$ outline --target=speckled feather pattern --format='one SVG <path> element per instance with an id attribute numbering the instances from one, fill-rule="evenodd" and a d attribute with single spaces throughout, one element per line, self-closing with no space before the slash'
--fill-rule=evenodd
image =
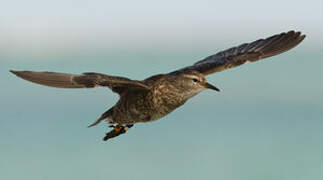
<path id="1" fill-rule="evenodd" d="M 290 31 L 278 34 L 273 36 L 237 46 L 207 57 L 199 61 L 194 64 L 166 74 L 155 75 L 142 81 L 134 80 L 124 77 L 112 76 L 99 73 L 84 73 L 80 75 L 63 73 L 47 72 L 21 71 L 10 71 L 21 78 L 31 82 L 43 85 L 60 88 L 81 88 L 108 87 L 114 92 L 119 94 L 120 98 L 116 105 L 111 108 L 107 111 L 96 121 L 88 127 L 94 126 L 105 120 L 112 124 L 118 124 L 118 127 L 109 132 L 104 139 L 105 140 L 119 135 L 125 132 L 133 124 L 141 122 L 148 122 L 160 119 L 184 104 L 188 100 L 207 88 L 219 91 L 218 88 L 206 82 L 205 76 L 212 73 L 239 66 L 248 62 L 254 62 L 264 58 L 276 55 L 286 51 L 296 46 L 306 38 L 300 32 Z"/>
<path id="2" fill-rule="evenodd" d="M 122 94 L 118 102 L 114 107 L 115 107 L 111 117 L 112 119 L 112 123 L 127 124 L 133 124 L 139 122 L 147 122 L 156 120 L 161 118 L 165 116 L 177 108 L 185 103 L 189 97 L 182 96 L 183 92 L 180 86 L 174 86 L 174 82 L 179 80 L 174 77 L 166 75 L 159 75 L 158 78 L 153 77 L 144 81 L 151 89 L 146 91 L 129 91 L 124 94 Z"/>

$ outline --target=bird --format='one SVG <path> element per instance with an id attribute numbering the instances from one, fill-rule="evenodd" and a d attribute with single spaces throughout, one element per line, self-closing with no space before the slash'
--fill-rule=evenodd
<path id="1" fill-rule="evenodd" d="M 81 74 L 74 74 L 51 72 L 45 71 L 41 72 L 31 71 L 19 71 L 9 70 L 15 75 L 25 80 L 42 85 L 59 88 L 85 88 L 106 87 L 110 89 L 115 93 L 119 94 L 119 99 L 116 104 L 105 112 L 94 122 L 87 127 L 93 127 L 105 120 L 111 129 L 106 134 L 103 139 L 105 141 L 125 133 L 137 123 L 151 122 L 162 118 L 181 106 L 189 99 L 195 96 L 206 89 L 221 91 L 217 87 L 207 82 L 205 77 L 208 75 L 242 65 L 248 62 L 254 62 L 269 57 L 280 54 L 293 48 L 299 44 L 304 40 L 305 35 L 298 31 L 292 30 L 291 31 L 279 33 L 264 39 L 260 39 L 249 43 L 245 43 L 219 52 L 213 55 L 207 57 L 189 66 L 167 73 L 154 75 L 143 80 L 134 80 L 124 77 L 114 76 L 92 72 L 88 72 Z"/>

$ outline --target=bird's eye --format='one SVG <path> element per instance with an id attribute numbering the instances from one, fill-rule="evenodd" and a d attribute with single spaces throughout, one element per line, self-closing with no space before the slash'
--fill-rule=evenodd
<path id="1" fill-rule="evenodd" d="M 198 79 L 194 78 L 192 79 L 194 83 L 195 81 L 195 83 L 198 82 Z"/>

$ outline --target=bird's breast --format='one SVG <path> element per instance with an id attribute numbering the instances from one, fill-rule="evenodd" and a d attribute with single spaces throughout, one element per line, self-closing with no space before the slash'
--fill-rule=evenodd
<path id="1" fill-rule="evenodd" d="M 176 90 L 172 85 L 165 84 L 161 84 L 153 89 L 151 93 L 148 98 L 151 103 L 152 108 L 153 107 L 155 114 L 152 116 L 155 120 L 160 118 L 168 114 L 186 102 L 186 100 L 182 95 L 181 97 L 181 93 Z"/>
<path id="2" fill-rule="evenodd" d="M 127 94 L 122 95 L 119 101 L 116 106 L 114 115 L 114 119 L 122 120 L 125 123 L 129 123 L 144 122 L 153 121 L 161 118 L 172 112 L 174 110 L 185 103 L 186 99 L 182 96 L 180 92 L 168 84 L 160 84 L 152 87 L 150 91 L 144 92 L 140 91 L 136 92 L 131 92 Z"/>

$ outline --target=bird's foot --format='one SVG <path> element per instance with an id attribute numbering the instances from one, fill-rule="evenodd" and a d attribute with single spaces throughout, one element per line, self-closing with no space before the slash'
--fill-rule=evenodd
<path id="1" fill-rule="evenodd" d="M 104 141 L 108 141 L 107 140 L 115 137 L 125 133 L 126 131 L 130 129 L 133 125 L 128 125 L 124 126 L 117 124 L 119 125 L 114 126 L 114 125 L 109 126 L 109 127 L 113 127 L 113 130 L 112 130 L 106 134 L 106 135 L 103 139 Z"/>

